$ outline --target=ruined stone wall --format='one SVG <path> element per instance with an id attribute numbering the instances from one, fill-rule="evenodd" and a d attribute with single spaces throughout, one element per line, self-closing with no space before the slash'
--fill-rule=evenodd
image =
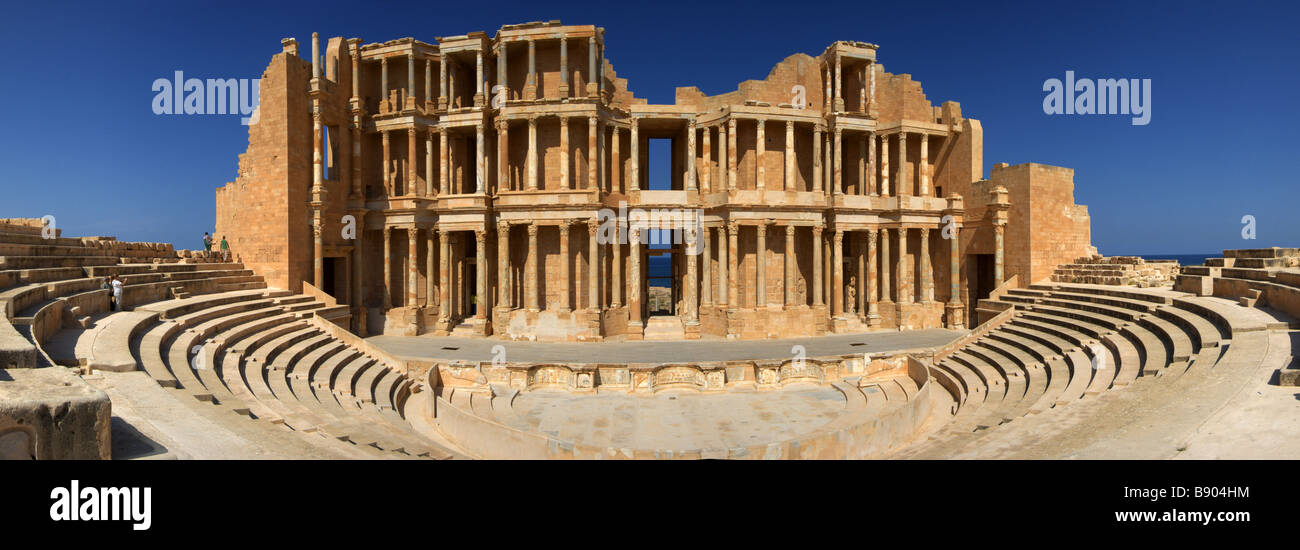
<path id="1" fill-rule="evenodd" d="M 1013 166 L 999 164 L 993 168 L 991 183 L 1006 187 L 1011 205 L 1006 233 L 1005 252 L 1005 276 L 1019 275 L 1024 284 L 1040 281 L 1050 277 L 1056 266 L 1092 252 L 1090 244 L 1090 219 L 1086 206 L 1075 204 L 1073 192 L 1073 169 L 1032 163 Z"/>
<path id="2" fill-rule="evenodd" d="M 237 179 L 216 191 L 216 238 L 226 237 L 237 260 L 264 277 L 269 286 L 297 291 L 301 289 L 301 281 L 311 277 L 311 234 L 306 204 L 312 176 L 312 143 L 311 118 L 307 93 L 311 65 L 296 55 L 282 53 L 274 56 L 262 76 L 258 122 L 249 127 L 249 148 L 240 157 Z"/>

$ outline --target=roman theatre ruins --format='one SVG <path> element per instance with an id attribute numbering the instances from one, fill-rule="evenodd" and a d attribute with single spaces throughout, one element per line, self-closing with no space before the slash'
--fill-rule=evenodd
<path id="1" fill-rule="evenodd" d="M 934 106 L 910 74 L 885 72 L 875 44 L 838 40 L 816 55 L 789 55 L 764 77 L 717 96 L 686 86 L 663 106 L 637 98 L 606 57 L 604 28 L 551 21 L 426 40 L 313 39 L 308 51 L 286 38 L 262 75 L 258 113 L 234 180 L 216 189 L 216 234 L 227 237 L 234 258 L 103 237 L 66 237 L 31 218 L 0 221 L 0 453 L 11 458 L 857 458 L 1266 457 L 1299 450 L 1290 363 L 1300 300 L 1300 250 L 1233 250 L 1201 267 L 1099 257 L 1091 246 L 1089 210 L 1074 203 L 1074 171 L 1040 164 L 996 164 L 985 179 L 982 125 L 950 100 Z M 110 311 L 104 276 L 125 281 L 124 311 Z"/>

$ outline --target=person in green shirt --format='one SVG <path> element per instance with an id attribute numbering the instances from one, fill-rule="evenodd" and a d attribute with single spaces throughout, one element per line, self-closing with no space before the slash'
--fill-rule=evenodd
<path id="1" fill-rule="evenodd" d="M 222 255 L 224 261 L 230 261 L 229 246 L 225 236 L 223 236 L 220 243 L 220 247 Z"/>

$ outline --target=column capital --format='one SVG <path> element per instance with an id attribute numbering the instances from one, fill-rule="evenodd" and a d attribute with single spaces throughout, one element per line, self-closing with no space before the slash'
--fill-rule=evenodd
<path id="1" fill-rule="evenodd" d="M 598 230 L 600 225 L 599 220 L 595 218 L 587 219 L 586 225 L 587 223 L 588 231 L 590 236 L 595 236 Z"/>
<path id="2" fill-rule="evenodd" d="M 474 229 L 475 237 L 476 241 L 481 248 L 485 240 L 487 232 L 485 228 Z"/>
<path id="3" fill-rule="evenodd" d="M 788 237 L 793 236 L 794 232 L 795 234 L 796 226 L 792 224 L 788 224 L 784 227 L 786 227 L 785 232 Z"/>
<path id="4" fill-rule="evenodd" d="M 530 237 L 536 237 L 538 231 L 538 227 L 536 223 L 530 223 L 527 227 L 527 232 Z"/>
<path id="5" fill-rule="evenodd" d="M 833 237 L 836 247 L 840 246 L 842 244 L 844 233 L 844 229 L 836 228 L 834 232 L 834 237 Z"/>
<path id="6" fill-rule="evenodd" d="M 505 233 L 509 231 L 510 227 L 510 223 L 504 220 L 499 220 L 496 225 L 499 233 Z"/>

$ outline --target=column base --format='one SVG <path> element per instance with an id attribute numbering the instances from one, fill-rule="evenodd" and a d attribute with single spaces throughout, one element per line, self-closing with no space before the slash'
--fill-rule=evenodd
<path id="1" fill-rule="evenodd" d="M 954 329 L 965 329 L 964 316 L 965 318 L 965 307 L 959 302 L 949 302 L 945 304 L 945 316 L 947 323 L 947 328 Z"/>
<path id="2" fill-rule="evenodd" d="M 534 101 L 538 99 L 537 94 L 537 86 L 529 84 L 525 86 L 523 92 L 523 99 L 527 101 Z"/>
<path id="3" fill-rule="evenodd" d="M 599 85 L 595 82 L 590 82 L 586 84 L 586 95 L 589 97 L 596 97 L 599 93 Z"/>
<path id="4" fill-rule="evenodd" d="M 628 321 L 625 339 L 631 341 L 640 341 L 644 339 L 644 323 L 640 321 Z"/>
<path id="5" fill-rule="evenodd" d="M 447 110 L 448 106 L 448 99 L 445 97 L 439 97 L 437 101 L 437 110 L 443 111 Z"/>
<path id="6" fill-rule="evenodd" d="M 697 340 L 701 338 L 701 323 L 697 320 L 689 320 L 683 323 L 684 329 L 685 339 L 690 340 Z"/>
<path id="7" fill-rule="evenodd" d="M 569 96 L 570 86 L 567 84 L 561 84 L 558 88 L 559 94 L 561 98 L 568 98 Z"/>
<path id="8" fill-rule="evenodd" d="M 869 313 L 867 316 L 867 323 L 869 328 L 879 328 L 881 324 L 881 316 L 877 313 Z"/>
<path id="9" fill-rule="evenodd" d="M 480 108 L 484 107 L 486 103 L 486 97 L 484 93 L 480 92 L 474 95 L 474 106 Z"/>

